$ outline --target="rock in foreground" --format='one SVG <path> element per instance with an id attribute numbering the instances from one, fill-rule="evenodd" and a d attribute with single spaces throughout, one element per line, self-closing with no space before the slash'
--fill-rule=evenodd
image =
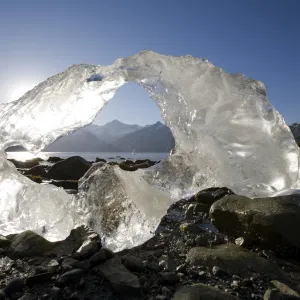
<path id="1" fill-rule="evenodd" d="M 223 292 L 215 288 L 211 287 L 199 283 L 194 285 L 188 286 L 184 286 L 178 289 L 174 295 L 172 299 L 173 300 L 227 300 L 238 300 L 239 298 Z"/>
<path id="2" fill-rule="evenodd" d="M 102 264 L 94 268 L 94 271 L 98 273 L 110 282 L 115 292 L 119 295 L 121 299 L 142 299 L 142 292 L 138 278 L 138 277 L 133 274 L 122 264 L 120 259 L 116 258 L 111 258 Z"/>
<path id="3" fill-rule="evenodd" d="M 60 161 L 53 165 L 48 172 L 48 177 L 52 179 L 61 180 L 79 180 L 88 170 L 91 166 L 92 164 L 83 158 L 79 156 L 74 156 L 66 159 L 62 161 Z"/>
<path id="4" fill-rule="evenodd" d="M 28 231 L 15 235 L 0 238 L 0 273 L 2 277 L 0 281 L 0 300 L 6 295 L 14 299 L 32 299 L 109 300 L 125 299 L 162 300 L 192 300 L 196 299 L 243 300 L 257 300 L 292 299 L 299 299 L 300 263 L 294 260 L 282 259 L 261 247 L 245 249 L 247 243 L 243 243 L 243 247 L 233 244 L 234 237 L 226 236 L 214 230 L 207 212 L 195 208 L 200 204 L 210 205 L 231 193 L 227 188 L 214 188 L 205 190 L 193 197 L 180 200 L 172 205 L 162 220 L 153 237 L 145 243 L 134 248 L 115 253 L 102 246 L 100 236 L 92 230 L 84 226 L 74 228 L 66 240 L 54 243 L 47 242 L 35 233 Z"/>
<path id="5" fill-rule="evenodd" d="M 208 266 L 212 268 L 217 265 L 223 269 L 228 271 L 229 274 L 235 274 L 243 277 L 250 276 L 253 272 L 258 273 L 263 273 L 269 276 L 274 278 L 283 277 L 283 274 L 279 267 L 265 259 L 260 257 L 256 254 L 246 249 L 244 249 L 234 244 L 222 244 L 224 245 L 219 245 L 212 248 L 201 247 L 197 247 L 193 248 L 188 252 L 187 257 L 188 262 L 194 265 L 203 265 Z"/>
<path id="6" fill-rule="evenodd" d="M 227 196 L 214 203 L 211 208 L 210 213 L 213 223 L 219 231 L 234 237 L 245 237 L 253 240 L 256 244 L 272 248 L 274 250 L 279 250 L 283 247 L 294 248 L 300 249 L 300 196 L 296 194 L 292 195 L 269 198 L 260 198 L 252 199 L 242 196 L 233 195 Z"/>

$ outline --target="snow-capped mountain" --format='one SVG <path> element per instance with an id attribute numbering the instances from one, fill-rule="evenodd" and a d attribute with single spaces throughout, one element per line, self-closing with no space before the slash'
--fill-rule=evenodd
<path id="1" fill-rule="evenodd" d="M 78 130 L 66 136 L 62 137 L 46 147 L 43 151 L 48 152 L 134 152 L 169 152 L 174 146 L 175 142 L 172 134 L 169 128 L 160 122 L 150 125 L 145 126 L 125 124 L 117 120 L 114 120 L 102 126 L 92 124 Z M 6 150 L 8 151 L 24 151 L 24 148 L 16 146 Z"/>

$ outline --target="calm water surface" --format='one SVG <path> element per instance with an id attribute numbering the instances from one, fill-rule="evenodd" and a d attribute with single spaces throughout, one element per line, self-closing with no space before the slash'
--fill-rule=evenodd
<path id="1" fill-rule="evenodd" d="M 7 157 L 22 161 L 23 161 L 37 157 L 47 160 L 51 156 L 57 156 L 63 158 L 74 156 L 80 156 L 84 158 L 89 161 L 95 161 L 96 157 L 107 159 L 105 160 L 111 161 L 123 159 L 134 159 L 132 160 L 141 159 L 149 159 L 155 161 L 161 160 L 169 156 L 169 153 L 131 153 L 121 152 L 123 153 L 115 152 L 41 152 L 35 155 L 29 152 L 7 152 Z"/>

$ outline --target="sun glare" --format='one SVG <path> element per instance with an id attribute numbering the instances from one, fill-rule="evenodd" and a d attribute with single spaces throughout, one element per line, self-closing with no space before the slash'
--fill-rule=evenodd
<path id="1" fill-rule="evenodd" d="M 27 91 L 31 90 L 34 86 L 34 84 L 30 84 L 26 83 L 27 84 L 14 85 L 16 86 L 11 87 L 9 95 L 11 101 L 17 100 L 24 95 Z"/>

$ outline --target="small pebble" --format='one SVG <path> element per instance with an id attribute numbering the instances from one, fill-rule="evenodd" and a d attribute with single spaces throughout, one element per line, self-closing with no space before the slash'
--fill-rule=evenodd
<path id="1" fill-rule="evenodd" d="M 179 265 L 176 269 L 177 272 L 182 273 L 185 271 L 186 267 L 186 265 L 184 264 L 180 264 L 182 265 Z"/>
<path id="2" fill-rule="evenodd" d="M 225 270 L 217 266 L 214 266 L 212 270 L 213 275 L 218 276 L 216 277 L 221 277 L 228 276 L 228 272 Z"/>

